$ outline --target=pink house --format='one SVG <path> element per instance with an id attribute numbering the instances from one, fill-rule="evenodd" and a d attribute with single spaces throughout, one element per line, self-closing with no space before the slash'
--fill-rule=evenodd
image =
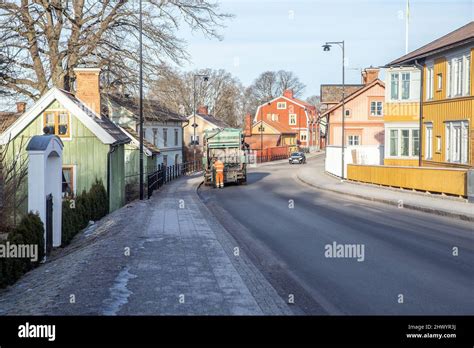
<path id="1" fill-rule="evenodd" d="M 358 146 L 363 145 L 380 146 L 384 146 L 384 129 L 383 110 L 385 91 L 385 85 L 378 77 L 379 69 L 373 68 L 368 68 L 363 71 L 362 75 L 364 87 L 357 90 L 351 94 L 345 97 L 345 124 L 344 128 L 345 132 L 344 138 L 345 142 L 345 146 Z M 326 117 L 328 122 L 327 136 L 328 146 L 341 146 L 342 139 L 342 101 L 322 114 L 322 117 Z"/>

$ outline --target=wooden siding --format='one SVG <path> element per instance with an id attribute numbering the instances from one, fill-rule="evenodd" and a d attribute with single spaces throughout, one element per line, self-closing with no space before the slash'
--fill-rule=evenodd
<path id="1" fill-rule="evenodd" d="M 417 159 L 413 159 L 393 158 L 385 158 L 384 161 L 384 165 L 391 166 L 418 166 L 419 162 L 419 160 Z"/>
<path id="2" fill-rule="evenodd" d="M 81 193 L 85 189 L 87 191 L 96 180 L 101 180 L 107 190 L 107 158 L 109 150 L 109 145 L 104 144 L 86 127 L 73 115 L 71 115 L 70 131 L 71 139 L 62 139 L 64 144 L 63 155 L 63 165 L 73 166 L 75 170 L 75 190 L 77 194 Z M 113 171 L 109 207 L 111 211 L 124 204 L 124 180 L 123 145 L 120 145 L 113 161 Z M 16 137 L 7 145 L 8 157 L 10 162 L 16 153 L 20 151 L 22 158 L 27 158 L 26 147 L 32 136 L 43 134 L 43 116 L 39 115 Z M 56 110 L 61 109 L 61 105 L 56 100 L 45 110 Z M 22 187 L 21 192 L 18 192 L 19 198 L 27 195 L 27 179 Z M 22 212 L 26 213 L 27 209 L 27 200 L 21 208 Z M 121 153 L 122 159 L 118 158 Z"/>
<path id="3" fill-rule="evenodd" d="M 408 167 L 384 166 L 356 165 L 348 165 L 347 175 L 348 179 L 361 182 L 383 185 L 394 187 L 418 190 L 462 196 L 467 196 L 466 179 L 467 181 L 467 170 L 458 169 L 438 168 Z"/>
<path id="4" fill-rule="evenodd" d="M 384 123 L 397 122 L 418 122 L 419 120 L 420 102 L 388 102 L 384 104 Z"/>
<path id="5" fill-rule="evenodd" d="M 423 120 L 424 124 L 431 122 L 433 125 L 433 139 L 436 139 L 437 135 L 441 137 L 441 152 L 437 153 L 435 150 L 435 144 L 433 144 L 433 162 L 440 164 L 447 164 L 445 151 L 446 147 L 446 143 L 445 126 L 444 122 L 448 121 L 465 120 L 469 120 L 470 142 L 470 147 L 469 151 L 470 155 L 470 165 L 474 166 L 474 156 L 473 152 L 474 146 L 474 129 L 473 125 L 474 119 L 474 96 L 435 101 L 432 101 L 424 103 L 423 108 Z M 423 128 L 423 144 L 422 142 L 423 151 L 422 155 L 424 160 L 425 136 L 425 131 Z"/>

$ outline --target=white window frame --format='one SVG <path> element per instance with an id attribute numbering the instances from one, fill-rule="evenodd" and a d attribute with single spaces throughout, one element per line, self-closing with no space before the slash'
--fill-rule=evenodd
<path id="1" fill-rule="evenodd" d="M 371 101 L 370 104 L 370 115 L 373 116 L 383 116 L 383 102 L 381 101 Z M 372 105 L 375 104 L 375 113 L 372 112 Z M 378 107 L 380 104 L 380 113 L 378 113 Z"/>
<path id="2" fill-rule="evenodd" d="M 400 73 L 398 72 L 392 72 L 390 78 L 390 86 L 391 90 L 390 97 L 391 100 L 399 100 L 400 98 Z M 394 98 L 394 93 L 396 93 L 396 95 Z M 397 76 L 397 77 L 395 80 L 394 77 Z M 393 85 L 395 84 L 396 86 Z"/>
<path id="3" fill-rule="evenodd" d="M 469 123 L 466 119 L 465 121 L 451 121 L 445 122 L 445 132 L 446 140 L 445 147 L 446 153 L 445 158 L 446 162 L 454 163 L 467 164 L 469 163 Z"/>
<path id="4" fill-rule="evenodd" d="M 470 80 L 471 66 L 471 60 L 470 51 L 459 54 L 455 55 L 457 56 L 452 56 L 447 59 L 447 97 L 452 98 L 470 96 L 471 92 Z"/>
<path id="5" fill-rule="evenodd" d="M 425 126 L 425 159 L 428 160 L 432 160 L 433 158 L 433 124 L 431 123 L 426 123 Z"/>
<path id="6" fill-rule="evenodd" d="M 415 137 L 413 132 L 418 131 L 418 143 L 420 145 L 420 140 L 419 136 L 420 134 L 418 129 L 415 128 L 397 127 L 395 128 L 387 128 L 388 134 L 388 157 L 393 158 L 402 158 L 406 159 L 411 158 L 417 158 L 420 154 L 414 154 L 415 145 L 414 142 Z M 408 131 L 408 155 L 402 155 L 402 135 L 403 131 Z M 392 155 L 392 134 L 391 136 L 392 131 L 397 131 L 396 138 L 396 153 Z M 418 145 L 418 151 L 420 150 L 420 146 Z"/>
<path id="7" fill-rule="evenodd" d="M 402 71 L 401 76 L 400 91 L 399 96 L 401 100 L 409 100 L 411 91 L 410 92 L 411 77 L 411 73 L 409 72 L 403 72 Z M 406 98 L 404 98 L 403 94 L 405 83 L 407 84 L 408 94 Z M 404 75 L 405 76 L 408 75 L 408 79 L 404 79 Z"/>
<path id="8" fill-rule="evenodd" d="M 300 141 L 302 141 L 306 142 L 308 138 L 308 134 L 307 131 L 300 131 Z M 304 140 L 303 138 L 304 136 Z"/>
<path id="9" fill-rule="evenodd" d="M 279 110 L 283 110 L 287 109 L 287 103 L 285 102 L 277 102 L 277 109 Z"/>
<path id="10" fill-rule="evenodd" d="M 297 114 L 296 114 L 292 113 L 294 114 L 289 114 L 289 125 L 297 125 Z M 292 122 L 293 116 L 294 118 L 294 122 Z"/>
<path id="11" fill-rule="evenodd" d="M 426 100 L 432 100 L 434 95 L 434 67 L 432 64 L 431 66 L 427 66 L 427 70 L 426 89 Z"/>
<path id="12" fill-rule="evenodd" d="M 360 145 L 360 135 L 356 135 L 358 134 L 354 135 L 348 135 L 348 145 L 351 146 L 356 146 Z"/>

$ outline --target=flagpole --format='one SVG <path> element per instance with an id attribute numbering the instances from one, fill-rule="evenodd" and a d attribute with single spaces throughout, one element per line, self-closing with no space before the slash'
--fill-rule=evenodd
<path id="1" fill-rule="evenodd" d="M 408 49 L 409 31 L 409 18 L 410 14 L 409 7 L 409 0 L 407 0 L 406 7 L 406 21 L 405 19 L 406 27 L 406 35 L 405 40 L 406 38 L 405 47 L 405 52 L 406 54 L 408 53 Z"/>

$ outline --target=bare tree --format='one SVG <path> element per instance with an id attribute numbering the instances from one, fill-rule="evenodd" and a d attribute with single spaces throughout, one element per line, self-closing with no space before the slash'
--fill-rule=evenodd
<path id="1" fill-rule="evenodd" d="M 19 141 L 13 141 L 3 146 L 0 146 L 0 233 L 5 232 L 11 227 L 15 225 L 17 221 L 17 216 L 20 215 L 21 207 L 26 204 L 27 192 L 26 182 L 28 166 L 27 157 L 25 150 L 26 146 L 27 138 L 19 137 Z M 0 129 L 3 129 L 3 122 L 6 122 L 0 118 Z"/>
<path id="2" fill-rule="evenodd" d="M 104 78 L 114 87 L 133 87 L 137 85 L 138 39 L 138 1 L 111 0 L 19 0 L 17 1 L 0 1 L 0 56 L 7 57 L 11 64 L 11 69 L 2 75 L 0 81 L 0 89 L 36 99 L 53 85 L 70 91 L 74 78 L 73 68 L 82 65 L 91 65 L 101 67 L 104 72 Z M 230 15 L 219 12 L 219 5 L 212 0 L 148 0 L 143 2 L 144 66 L 144 77 L 153 78 L 158 64 L 166 59 L 178 63 L 188 58 L 185 48 L 185 42 L 178 37 L 178 31 L 183 25 L 187 25 L 194 31 L 199 31 L 212 38 L 220 38 L 217 30 Z"/>
<path id="3" fill-rule="evenodd" d="M 239 80 L 224 70 L 213 70 L 211 69 L 181 73 L 169 67 L 162 66 L 160 76 L 151 88 L 150 97 L 155 98 L 174 111 L 182 114 L 189 115 L 193 113 L 194 93 L 196 94 L 196 107 L 203 105 L 208 106 L 210 113 L 226 122 L 232 126 L 240 126 L 245 109 L 244 88 Z M 194 91 L 194 74 L 206 74 L 209 78 L 206 82 L 201 79 L 196 79 L 196 88 Z"/>
<path id="4" fill-rule="evenodd" d="M 300 96 L 306 87 L 293 72 L 281 70 L 276 72 L 270 71 L 265 72 L 260 75 L 247 90 L 246 95 L 250 98 L 249 105 L 249 112 L 255 112 L 258 105 L 273 99 L 283 94 L 286 89 L 292 89 L 295 97 Z"/>

